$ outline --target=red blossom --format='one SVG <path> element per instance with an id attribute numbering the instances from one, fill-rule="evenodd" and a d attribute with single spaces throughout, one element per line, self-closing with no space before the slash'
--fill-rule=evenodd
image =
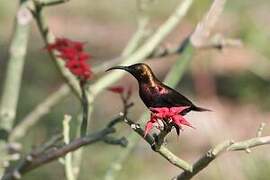
<path id="1" fill-rule="evenodd" d="M 118 94 L 122 94 L 124 91 L 124 87 L 122 86 L 112 86 L 114 87 L 109 87 L 108 90 L 114 93 Z"/>
<path id="2" fill-rule="evenodd" d="M 145 134 L 146 136 L 153 127 L 154 123 L 158 123 L 158 119 L 159 120 L 165 121 L 169 123 L 173 123 L 173 125 L 179 127 L 180 129 L 182 128 L 181 125 L 185 125 L 191 127 L 193 126 L 180 114 L 180 113 L 189 107 L 173 107 L 169 108 L 165 107 L 159 107 L 155 108 L 150 108 L 151 112 L 151 117 L 149 121 L 147 123 L 145 129 Z"/>
<path id="3" fill-rule="evenodd" d="M 129 98 L 131 96 L 132 92 L 132 86 L 125 87 L 121 86 L 111 86 L 113 87 L 108 87 L 110 88 L 106 89 L 114 93 L 122 95 L 125 93 L 126 93 L 126 97 Z"/>
<path id="4" fill-rule="evenodd" d="M 76 41 L 73 41 L 66 38 L 56 38 L 56 41 L 53 43 L 48 45 L 46 48 L 49 51 L 55 50 L 59 52 L 59 57 L 63 59 L 64 60 L 66 64 L 65 65 L 69 70 L 83 82 L 89 80 L 92 74 L 91 67 L 87 63 L 86 61 L 90 59 L 90 55 L 88 53 L 84 52 L 84 43 Z"/>

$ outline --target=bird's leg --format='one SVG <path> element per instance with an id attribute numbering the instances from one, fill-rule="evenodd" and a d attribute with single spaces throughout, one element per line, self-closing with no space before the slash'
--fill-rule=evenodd
<path id="1" fill-rule="evenodd" d="M 164 128 L 164 124 L 162 120 L 158 119 L 156 123 L 157 123 L 157 130 L 158 128 L 161 132 Z"/>

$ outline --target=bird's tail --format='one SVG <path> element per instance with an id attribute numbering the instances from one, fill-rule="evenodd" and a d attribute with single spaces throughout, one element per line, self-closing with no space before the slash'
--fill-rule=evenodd
<path id="1" fill-rule="evenodd" d="M 212 111 L 212 110 L 200 107 L 196 106 L 193 106 L 192 109 L 194 111 L 202 112 L 205 111 Z"/>

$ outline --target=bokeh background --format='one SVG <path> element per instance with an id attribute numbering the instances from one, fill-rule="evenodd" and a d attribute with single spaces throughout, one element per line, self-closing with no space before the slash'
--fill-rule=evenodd
<path id="1" fill-rule="evenodd" d="M 201 106 L 210 108 L 214 112 L 196 113 L 190 113 L 187 117 L 197 129 L 185 128 L 179 139 L 172 133 L 168 140 L 168 147 L 177 155 L 189 162 L 193 162 L 213 145 L 228 139 L 241 140 L 254 137 L 261 122 L 269 123 L 270 113 L 270 83 L 270 2 L 266 0 L 255 1 L 251 0 L 228 0 L 224 12 L 214 30 L 228 37 L 241 39 L 244 45 L 240 48 L 208 49 L 197 50 L 190 66 L 187 70 L 182 81 L 178 84 L 177 89 Z M 119 56 L 129 39 L 136 30 L 137 22 L 137 16 L 136 1 L 112 0 L 89 1 L 74 0 L 64 4 L 48 8 L 44 11 L 52 31 L 59 37 L 65 37 L 86 42 L 87 51 L 91 53 L 93 58 L 91 64 L 95 65 Z M 44 44 L 35 24 L 33 23 L 28 49 L 16 121 L 18 122 L 40 102 L 60 86 L 64 82 L 47 53 L 43 50 Z M 225 153 L 194 178 L 202 180 L 207 179 L 268 180 L 270 176 L 270 155 L 268 146 L 255 148 L 251 153 L 239 152 Z M 148 145 L 142 139 L 125 163 L 118 179 L 123 180 L 128 179 L 132 180 L 153 179 L 157 180 L 168 179 L 178 174 L 180 170 L 170 164 L 158 155 L 152 152 Z M 22 140 L 24 147 L 23 151 L 27 152 L 34 146 L 40 144 L 57 132 L 61 131 L 63 115 L 70 114 L 74 117 L 71 125 L 74 136 L 76 128 L 76 116 L 80 111 L 80 103 L 75 96 L 71 95 L 60 103 L 33 128 L 26 135 Z M 84 180 L 88 179 L 95 180 L 103 179 L 104 175 L 112 160 L 116 158 L 122 148 L 98 143 L 85 149 L 82 167 L 79 179 Z M 4 1 L 0 6 L 0 88 L 2 89 L 9 47 L 17 6 L 16 1 Z M 197 23 L 208 9 L 212 0 L 196 0 L 186 17 L 161 45 L 168 46 L 175 45 L 193 31 Z M 103 127 L 109 120 L 121 110 L 121 102 L 117 95 L 105 91 L 98 96 L 96 101 L 89 131 L 93 131 Z M 154 30 L 172 13 L 175 7 L 181 1 L 175 0 L 160 1 L 156 0 L 148 11 L 150 18 L 149 29 Z M 26 175 L 23 179 L 64 179 L 64 167 L 56 161 Z M 164 58 L 147 60 L 147 62 L 160 79 L 164 77 L 174 61 L 179 60 L 178 54 Z M 131 83 L 134 92 L 132 98 L 135 104 L 130 116 L 135 119 L 146 109 L 138 97 L 136 80 L 126 74 L 116 85 Z M 124 124 L 119 127 L 117 136 L 126 135 L 132 131 Z M 269 124 L 264 130 L 264 134 L 269 134 L 270 130 Z"/>

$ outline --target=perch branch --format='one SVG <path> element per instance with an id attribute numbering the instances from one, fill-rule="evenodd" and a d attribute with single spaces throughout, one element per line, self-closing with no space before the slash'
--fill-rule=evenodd
<path id="1" fill-rule="evenodd" d="M 160 145 L 156 146 L 156 144 L 155 140 L 151 135 L 147 134 L 146 136 L 144 135 L 145 133 L 143 129 L 141 128 L 139 124 L 135 123 L 131 120 L 129 118 L 125 118 L 124 122 L 128 124 L 132 129 L 134 131 L 148 143 L 154 151 L 158 153 L 172 164 L 179 168 L 180 168 L 187 171 L 192 171 L 192 166 L 188 163 L 181 159 L 175 155 L 163 145 Z"/>
<path id="2" fill-rule="evenodd" d="M 152 136 L 148 134 L 145 137 L 145 133 L 138 123 L 134 123 L 133 121 L 126 117 L 129 108 L 126 101 L 123 101 L 124 105 L 124 121 L 151 146 L 154 151 L 158 153 L 172 164 L 181 169 L 185 171 L 174 179 L 178 179 L 176 180 L 190 179 L 197 174 L 206 167 L 217 157 L 222 153 L 226 151 L 237 151 L 244 150 L 251 153 L 250 148 L 262 145 L 270 144 L 270 136 L 252 138 L 247 140 L 236 142 L 229 140 L 223 142 L 211 149 L 204 155 L 192 165 L 181 159 L 175 155 L 163 145 L 163 138 L 167 135 L 167 131 L 161 132 L 157 137 L 161 135 L 162 141 L 160 142 L 155 140 Z M 264 126 L 262 122 L 258 131 L 262 131 Z"/>
<path id="3" fill-rule="evenodd" d="M 121 120 L 124 120 L 125 123 L 129 125 L 132 129 L 148 143 L 154 151 L 158 153 L 167 160 L 174 165 L 184 170 L 192 171 L 191 166 L 186 162 L 179 158 L 166 148 L 163 144 L 165 136 L 168 134 L 172 127 L 170 127 L 167 129 L 161 130 L 161 131 L 158 136 L 157 134 L 157 139 L 152 136 L 148 134 L 145 134 L 145 132 L 140 126 L 140 124 L 136 123 L 135 123 L 127 117 L 130 108 L 132 107 L 133 103 L 129 103 L 129 97 L 125 98 L 122 93 L 121 96 L 123 107 L 123 113 L 120 113 L 120 116 L 122 116 Z M 110 178 L 109 176 L 106 177 Z"/>

